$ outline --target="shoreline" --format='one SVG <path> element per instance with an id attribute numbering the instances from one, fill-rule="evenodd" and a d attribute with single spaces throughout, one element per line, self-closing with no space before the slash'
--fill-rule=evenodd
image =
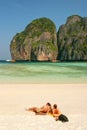
<path id="1" fill-rule="evenodd" d="M 69 63 L 57 63 L 46 63 L 42 62 L 44 63 L 35 63 L 25 64 L 27 63 L 21 64 L 10 64 L 10 63 L 5 65 L 4 63 L 0 64 L 0 73 L 1 71 L 0 78 L 0 83 L 3 84 L 79 84 L 77 83 L 82 84 L 87 83 L 87 75 L 86 71 L 87 65 L 86 63 Z"/>

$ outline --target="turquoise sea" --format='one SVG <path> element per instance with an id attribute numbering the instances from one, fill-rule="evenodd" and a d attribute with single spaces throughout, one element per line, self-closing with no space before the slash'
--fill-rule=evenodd
<path id="1" fill-rule="evenodd" d="M 50 62 L 18 62 L 13 63 L 7 62 L 0 62 L 0 83 L 56 83 L 87 83 L 87 62 L 58 62 L 54 63 Z"/>

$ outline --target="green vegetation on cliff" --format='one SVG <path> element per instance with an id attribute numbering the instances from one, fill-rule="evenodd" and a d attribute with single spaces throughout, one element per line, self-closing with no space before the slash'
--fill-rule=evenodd
<path id="1" fill-rule="evenodd" d="M 11 42 L 10 48 L 12 59 L 19 60 L 40 60 L 45 61 L 43 60 L 50 61 L 55 61 L 58 57 L 58 60 L 63 60 L 67 61 L 72 60 L 87 60 L 87 18 L 82 18 L 81 16 L 75 15 L 71 15 L 73 16 L 68 17 L 66 23 L 63 25 L 61 25 L 57 33 L 56 31 L 56 27 L 54 23 L 54 22 L 47 18 L 39 18 L 34 20 L 29 24 L 26 26 L 25 30 L 21 32 L 16 34 L 13 38 Z"/>
<path id="2" fill-rule="evenodd" d="M 53 23 L 54 22 L 47 18 L 38 18 L 40 19 L 33 20 L 25 29 L 26 33 L 28 33 L 30 29 L 31 31 L 33 28 L 34 31 L 32 37 L 33 35 L 33 37 L 37 35 L 38 36 L 40 36 L 42 32 L 50 32 L 51 34 L 54 33 L 55 29 L 56 30 L 55 24 Z"/>
<path id="3" fill-rule="evenodd" d="M 39 18 L 34 20 L 28 25 L 27 26 L 23 32 L 19 33 L 16 34 L 13 39 L 11 43 L 10 49 L 11 51 L 12 59 L 18 60 L 22 59 L 23 60 L 39 60 L 38 57 L 42 57 L 42 60 L 53 60 L 57 59 L 58 51 L 57 44 L 56 27 L 54 23 L 50 19 L 46 18 Z M 33 53 L 33 57 L 32 55 Z"/>
<path id="4" fill-rule="evenodd" d="M 58 36 L 58 46 L 59 52 L 58 59 L 61 60 L 87 60 L 87 18 L 83 18 L 77 15 L 75 15 L 68 17 L 68 18 L 65 24 L 60 27 L 58 31 L 57 38 Z"/>

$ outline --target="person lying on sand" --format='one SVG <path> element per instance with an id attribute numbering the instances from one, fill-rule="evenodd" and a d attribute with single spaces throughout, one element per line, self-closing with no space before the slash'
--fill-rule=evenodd
<path id="1" fill-rule="evenodd" d="M 61 113 L 57 106 L 57 104 L 55 104 L 53 105 L 52 114 L 56 121 L 59 121 L 57 120 L 64 122 L 68 122 L 69 120 L 65 115 Z"/>
<path id="2" fill-rule="evenodd" d="M 57 119 L 58 121 L 58 119 L 61 114 L 60 110 L 58 109 L 57 104 L 55 104 L 53 105 L 52 114 L 56 121 Z"/>
<path id="3" fill-rule="evenodd" d="M 48 103 L 45 103 L 47 104 L 39 108 L 38 107 L 34 107 L 26 109 L 26 111 L 31 111 L 36 113 L 34 114 L 40 115 L 44 115 L 50 113 L 52 110 L 51 105 L 48 101 Z"/>

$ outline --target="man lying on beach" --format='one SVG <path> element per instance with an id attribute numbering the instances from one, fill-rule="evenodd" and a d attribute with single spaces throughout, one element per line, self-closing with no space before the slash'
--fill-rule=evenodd
<path id="1" fill-rule="evenodd" d="M 49 102 L 47 103 L 45 103 L 47 104 L 39 108 L 38 107 L 34 107 L 26 109 L 26 111 L 31 111 L 36 113 L 34 114 L 41 115 L 47 115 L 45 114 L 51 113 L 52 110 L 51 105 Z"/>
<path id="2" fill-rule="evenodd" d="M 60 110 L 57 108 L 57 104 L 55 104 L 53 105 L 52 114 L 56 121 L 57 119 L 58 121 L 58 119 L 61 114 Z"/>
<path id="3" fill-rule="evenodd" d="M 68 122 L 69 121 L 67 117 L 61 113 L 57 106 L 57 104 L 55 104 L 53 105 L 52 114 L 56 121 L 59 121 L 57 120 L 64 122 Z"/>

